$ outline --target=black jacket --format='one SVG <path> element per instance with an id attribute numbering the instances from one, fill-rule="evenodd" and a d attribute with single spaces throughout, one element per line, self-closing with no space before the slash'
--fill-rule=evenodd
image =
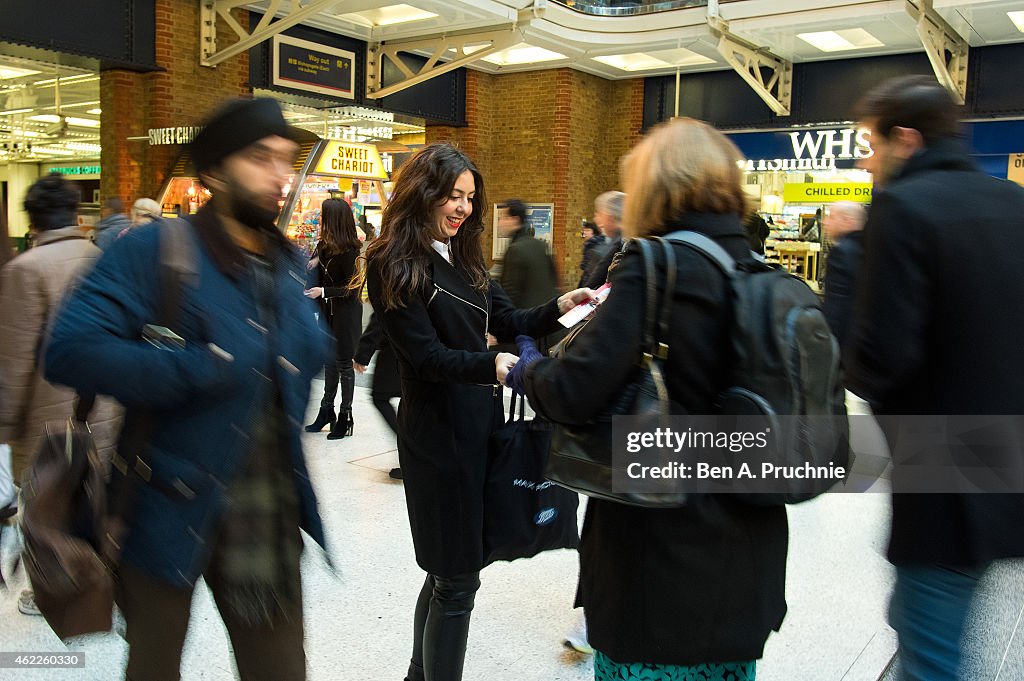
<path id="1" fill-rule="evenodd" d="M 857 320 L 849 364 L 849 388 L 869 401 L 877 413 L 900 415 L 1024 414 L 1024 284 L 1021 255 L 1012 245 L 1016 235 L 1024 230 L 1024 189 L 1011 182 L 988 177 L 973 166 L 960 142 L 944 141 L 913 157 L 876 197 L 865 229 L 865 251 L 856 299 Z M 934 563 L 978 565 L 995 558 L 1024 555 L 1024 495 L 947 495 L 894 494 L 893 521 L 888 555 L 895 564 Z"/>
<path id="2" fill-rule="evenodd" d="M 542 304 L 559 294 L 554 265 L 544 242 L 529 235 L 526 228 L 521 228 L 513 235 L 512 240 L 504 256 L 500 283 L 505 292 L 516 307 L 527 308 Z"/>
<path id="3" fill-rule="evenodd" d="M 581 565 L 579 599 L 586 610 L 589 642 L 615 660 L 684 665 L 760 658 L 769 632 L 779 627 L 785 614 L 785 578 L 788 532 L 785 508 L 749 507 L 727 498 L 708 496 L 680 509 L 648 509 L 589 499 L 580 549 Z M 641 355 L 645 289 L 643 262 L 637 246 L 630 246 L 611 273 L 611 295 L 571 344 L 564 359 L 540 359 L 526 371 L 526 391 L 532 406 L 543 416 L 560 423 L 580 423 L 607 410 L 630 379 Z M 710 414 L 715 397 L 727 386 L 729 361 L 727 351 L 731 320 L 725 277 L 708 259 L 682 244 L 675 244 L 679 276 L 673 298 L 666 382 L 672 399 L 691 414 Z M 669 229 L 692 229 L 710 235 L 738 261 L 751 258 L 741 221 L 736 216 L 694 215 Z"/>
<path id="4" fill-rule="evenodd" d="M 833 333 L 842 348 L 847 344 L 853 315 L 852 302 L 857 280 L 857 273 L 862 253 L 862 231 L 855 231 L 846 235 L 834 245 L 829 253 L 824 283 L 825 291 L 823 311 Z"/>
<path id="5" fill-rule="evenodd" d="M 593 267 L 590 272 L 586 274 L 582 282 L 581 286 L 597 289 L 605 283 L 608 277 L 608 272 L 615 254 L 621 250 L 623 243 L 622 237 L 611 240 L 606 238 L 605 243 L 594 249 L 595 262 Z"/>
<path id="6" fill-rule="evenodd" d="M 388 339 L 378 315 L 373 313 L 362 335 L 359 340 L 353 360 L 364 366 L 369 365 L 373 355 L 377 352 L 377 361 L 373 372 L 372 393 L 374 397 L 399 397 L 401 393 L 397 362 L 394 350 Z"/>
<path id="7" fill-rule="evenodd" d="M 356 261 L 360 253 L 358 248 L 335 254 L 326 253 L 322 243 L 317 246 L 315 254 L 319 259 L 316 271 L 316 286 L 323 287 L 324 291 L 323 296 L 320 300 L 321 309 L 336 340 L 336 356 L 338 361 L 352 361 L 362 326 L 362 306 L 358 293 L 350 290 L 348 286 L 356 270 Z"/>
<path id="8" fill-rule="evenodd" d="M 597 261 L 603 255 L 603 251 L 602 247 L 605 242 L 605 237 L 602 235 L 594 235 L 585 241 L 583 248 L 582 257 L 580 265 L 581 275 L 579 286 L 585 285 Z"/>
<path id="9" fill-rule="evenodd" d="M 555 299 L 530 310 L 516 310 L 498 284 L 491 282 L 484 292 L 473 288 L 466 273 L 432 249 L 430 253 L 430 278 L 423 290 L 409 297 L 406 307 L 386 311 L 380 301 L 380 268 L 371 260 L 367 271 L 368 293 L 398 357 L 402 398 L 398 414 L 398 447 L 417 562 L 429 574 L 450 577 L 480 570 L 484 566 L 483 543 L 483 499 L 490 433 L 502 416 L 501 392 L 496 387 L 495 359 L 498 353 L 487 349 L 485 336 L 488 331 L 503 341 L 512 341 L 519 332 L 538 337 L 556 329 L 559 313 Z"/>

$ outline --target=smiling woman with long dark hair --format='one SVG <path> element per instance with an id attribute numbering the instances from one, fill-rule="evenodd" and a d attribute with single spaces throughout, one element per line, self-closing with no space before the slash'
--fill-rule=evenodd
<path id="1" fill-rule="evenodd" d="M 487 443 L 495 423 L 502 421 L 501 385 L 516 356 L 488 350 L 486 333 L 511 342 L 520 333 L 543 335 L 556 329 L 558 315 L 590 295 L 581 289 L 529 310 L 516 310 L 500 287 L 488 279 L 481 250 L 485 196 L 483 179 L 471 159 L 453 146 L 441 143 L 424 148 L 398 171 L 391 200 L 384 211 L 381 236 L 367 248 L 367 282 L 370 299 L 395 349 L 400 367 L 402 394 L 398 417 L 398 447 L 417 562 L 428 574 L 416 606 L 413 650 L 408 681 L 457 681 L 461 678 L 471 613 L 483 563 L 483 494 L 487 464 Z"/>
<path id="2" fill-rule="evenodd" d="M 326 424 L 332 427 L 327 439 L 338 439 L 353 434 L 352 402 L 354 393 L 354 372 L 352 360 L 361 330 L 362 308 L 357 290 L 349 286 L 356 274 L 357 259 L 361 247 L 350 206 L 342 199 L 326 199 L 321 206 L 321 239 L 314 252 L 316 263 L 316 285 L 306 291 L 308 297 L 320 299 L 322 313 L 330 326 L 336 342 L 335 360 L 325 365 L 325 389 L 317 419 L 305 429 L 309 432 L 319 432 Z M 340 409 L 335 416 L 334 403 L 340 381 L 342 396 Z"/>

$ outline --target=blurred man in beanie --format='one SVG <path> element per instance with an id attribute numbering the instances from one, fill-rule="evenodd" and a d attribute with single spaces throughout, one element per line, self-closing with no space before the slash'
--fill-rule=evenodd
<path id="1" fill-rule="evenodd" d="M 1024 332 L 1024 291 L 1019 256 L 1006 240 L 1024 228 L 1024 187 L 986 175 L 974 165 L 959 135 L 958 111 L 947 91 L 931 77 L 913 76 L 887 81 L 868 94 L 859 106 L 859 120 L 871 133 L 872 156 L 859 162 L 874 178 L 873 204 L 864 231 L 864 253 L 858 273 L 855 298 L 856 320 L 847 343 L 850 390 L 867 400 L 878 415 L 1024 415 L 1024 376 L 1020 369 L 1020 339 Z M 890 623 L 898 634 L 903 680 L 952 681 L 979 675 L 959 673 L 963 626 L 980 577 L 994 560 L 1024 556 L 1024 494 L 1005 476 L 1012 493 L 900 493 L 908 477 L 894 474 L 889 559 L 895 564 L 897 577 L 889 612 Z M 941 460 L 955 463 L 969 480 L 976 462 L 1002 457 L 1019 462 L 1018 444 L 991 439 L 982 453 L 953 446 Z M 942 442 L 929 444 L 927 455 L 942 457 Z M 920 478 L 931 472 L 922 466 L 903 466 Z"/>
<path id="2" fill-rule="evenodd" d="M 241 679 L 305 679 L 304 637 L 299 559 L 302 546 L 300 527 L 322 546 L 324 535 L 300 442 L 300 426 L 308 400 L 310 380 L 328 355 L 329 338 L 316 327 L 311 302 L 303 297 L 304 262 L 275 226 L 280 198 L 298 151 L 276 101 L 268 99 L 234 100 L 214 114 L 190 148 L 197 172 L 214 197 L 186 223 L 140 226 L 116 241 L 58 316 L 46 354 L 47 378 L 85 392 L 114 395 L 126 406 L 131 424 L 145 423 L 138 461 L 127 458 L 137 452 L 120 451 L 114 465 L 128 472 L 116 481 L 133 487 L 118 571 L 118 602 L 125 615 L 129 647 L 127 679 L 177 680 L 194 585 L 203 575 L 228 630 Z M 191 241 L 195 280 L 180 288 L 172 329 L 153 334 L 165 288 L 161 281 L 161 233 L 180 226 Z"/>

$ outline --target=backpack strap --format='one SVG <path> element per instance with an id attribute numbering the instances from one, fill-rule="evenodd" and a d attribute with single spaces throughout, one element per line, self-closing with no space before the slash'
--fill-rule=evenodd
<path id="1" fill-rule="evenodd" d="M 189 222 L 183 219 L 167 220 L 159 229 L 160 274 L 162 286 L 162 293 L 158 309 L 158 320 L 161 325 L 171 327 L 176 323 L 185 286 L 197 287 L 199 273 L 194 241 L 191 232 L 193 228 Z"/>
<path id="2" fill-rule="evenodd" d="M 710 237 L 697 232 L 686 230 L 680 230 L 663 236 L 662 239 L 686 244 L 703 254 L 715 263 L 727 276 L 731 276 L 737 268 L 735 261 L 729 253 Z"/>

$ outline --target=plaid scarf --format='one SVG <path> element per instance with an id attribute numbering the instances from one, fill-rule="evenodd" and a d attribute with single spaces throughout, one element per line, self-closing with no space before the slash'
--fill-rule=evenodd
<path id="1" fill-rule="evenodd" d="M 226 510 L 211 566 L 219 583 L 219 598 L 238 616 L 248 623 L 271 625 L 301 604 L 299 565 L 302 543 L 299 531 L 300 518 L 299 499 L 292 473 L 289 452 L 288 422 L 276 383 L 252 432 L 250 457 L 243 474 L 229 486 L 226 496 Z M 263 325 L 270 329 L 274 329 L 272 262 L 248 253 L 255 295 Z M 273 372 L 268 366 L 267 375 L 273 376 Z"/>

